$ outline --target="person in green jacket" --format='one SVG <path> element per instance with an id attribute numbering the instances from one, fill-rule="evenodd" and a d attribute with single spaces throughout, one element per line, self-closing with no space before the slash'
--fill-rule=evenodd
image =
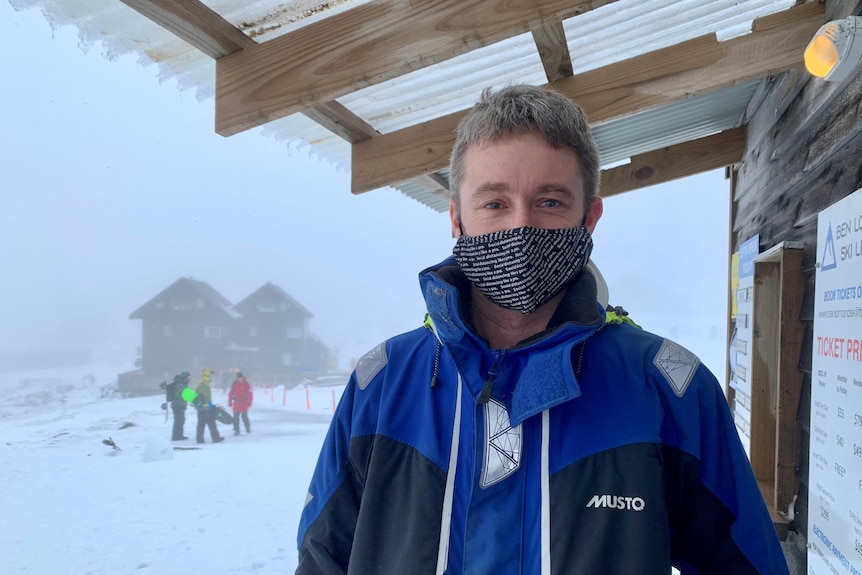
<path id="1" fill-rule="evenodd" d="M 195 389 L 196 395 L 194 402 L 197 414 L 196 442 L 199 444 L 205 443 L 204 436 L 205 427 L 209 427 L 212 442 L 217 443 L 223 441 L 224 437 L 220 436 L 216 424 L 215 415 L 215 411 L 212 404 L 211 379 L 212 373 L 211 369 L 203 369 L 201 372 L 200 380 Z"/>

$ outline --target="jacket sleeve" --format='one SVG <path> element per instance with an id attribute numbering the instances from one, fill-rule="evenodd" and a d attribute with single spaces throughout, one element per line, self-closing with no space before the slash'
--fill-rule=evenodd
<path id="1" fill-rule="evenodd" d="M 715 574 L 788 575 L 788 568 L 773 524 L 747 456 L 740 440 L 724 395 L 719 384 L 706 367 L 699 365 L 685 394 L 681 398 L 682 409 L 676 409 L 677 431 L 680 449 L 670 449 L 665 452 L 666 490 L 672 527 L 674 562 L 683 575 L 700 575 Z"/>
<path id="2" fill-rule="evenodd" d="M 352 376 L 342 396 L 322 447 L 306 498 L 300 521 L 298 533 L 298 560 L 297 575 L 339 575 L 347 572 L 360 503 L 362 488 L 359 475 L 354 469 L 349 454 L 352 429 L 352 414 L 356 389 L 355 380 Z"/>

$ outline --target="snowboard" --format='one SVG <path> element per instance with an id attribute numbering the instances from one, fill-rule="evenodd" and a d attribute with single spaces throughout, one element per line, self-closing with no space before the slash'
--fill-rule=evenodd
<path id="1" fill-rule="evenodd" d="M 213 405 L 212 407 L 215 419 L 219 422 L 225 424 L 233 424 L 233 416 L 225 410 L 222 406 L 218 405 Z"/>

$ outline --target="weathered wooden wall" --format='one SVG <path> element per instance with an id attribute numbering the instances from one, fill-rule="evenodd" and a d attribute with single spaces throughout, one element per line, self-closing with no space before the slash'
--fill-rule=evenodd
<path id="1" fill-rule="evenodd" d="M 788 72 L 764 82 L 751 102 L 747 112 L 747 141 L 744 160 L 734 171 L 732 213 L 731 247 L 734 252 L 742 242 L 756 234 L 760 234 L 760 250 L 764 251 L 782 241 L 804 241 L 804 249 L 801 267 L 806 281 L 806 292 L 799 315 L 806 328 L 798 366 L 803 375 L 797 420 L 800 434 L 800 448 L 795 464 L 799 486 L 796 518 L 792 526 L 808 540 L 808 459 L 814 298 L 817 213 L 862 187 L 862 66 L 857 65 L 855 72 L 844 82 L 834 83 L 811 77 L 803 70 Z M 826 0 L 826 21 L 862 12 L 862 2 L 855 0 Z"/>

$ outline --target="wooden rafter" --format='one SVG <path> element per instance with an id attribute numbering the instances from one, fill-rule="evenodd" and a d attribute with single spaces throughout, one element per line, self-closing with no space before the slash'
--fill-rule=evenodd
<path id="1" fill-rule="evenodd" d="M 776 73 L 801 65 L 804 48 L 823 21 L 824 9 L 822 3 L 808 3 L 755 20 L 751 33 L 719 43 L 713 33 L 670 47 L 553 82 L 548 86 L 572 98 L 580 104 L 593 124 L 669 104 Z M 414 126 L 354 144 L 352 151 L 352 192 L 362 193 L 424 173 L 434 172 L 445 168 L 454 142 L 455 128 L 467 109 Z"/>
<path id="2" fill-rule="evenodd" d="M 600 193 L 601 197 L 608 197 L 637 189 L 662 183 L 733 164 L 742 160 L 745 146 L 745 128 L 736 128 L 713 135 L 668 147 L 633 157 L 629 164 L 608 170 L 603 171 L 601 175 Z"/>
<path id="3" fill-rule="evenodd" d="M 255 41 L 224 19 L 220 15 L 198 0 L 120 0 L 125 4 L 214 59 L 257 45 Z"/>
<path id="4" fill-rule="evenodd" d="M 528 2 L 500 2 L 496 0 L 465 0 L 457 2 L 385 0 L 376 0 L 315 22 L 279 37 L 218 60 L 216 70 L 216 131 L 223 135 L 231 135 L 352 92 L 531 30 L 547 26 L 610 3 L 615 0 L 532 0 Z"/>
<path id="5" fill-rule="evenodd" d="M 258 45 L 258 43 L 199 0 L 120 0 L 125 4 L 177 36 L 207 55 L 217 60 L 224 57 Z M 352 144 L 379 134 L 376 130 L 335 100 L 310 107 L 305 111 L 305 115 Z"/>
<path id="6" fill-rule="evenodd" d="M 545 72 L 549 82 L 573 75 L 573 69 L 562 21 L 532 31 L 532 35 L 542 62 Z"/>
<path id="7" fill-rule="evenodd" d="M 415 177 L 412 181 L 417 185 L 434 194 L 448 200 L 448 182 L 443 178 L 436 174 L 429 174 Z"/>

